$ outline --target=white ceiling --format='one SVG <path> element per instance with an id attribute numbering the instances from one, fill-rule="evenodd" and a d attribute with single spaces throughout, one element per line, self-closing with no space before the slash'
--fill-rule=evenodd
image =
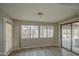
<path id="1" fill-rule="evenodd" d="M 59 3 L 62 5 L 66 7 L 73 8 L 73 9 L 77 9 L 78 11 L 79 7 L 79 3 Z"/>
<path id="2" fill-rule="evenodd" d="M 67 5 L 69 4 L 62 4 L 48 3 L 50 4 L 46 3 L 27 3 L 23 4 L 0 4 L 0 6 L 2 9 L 3 10 L 11 17 L 14 19 L 21 20 L 34 21 L 47 22 L 54 22 L 52 23 L 58 22 L 71 17 L 75 16 L 77 14 L 77 10 L 78 4 L 72 5 L 74 4 L 70 5 L 72 4 Z M 38 12 L 42 12 L 44 14 L 42 15 L 37 15 Z"/>

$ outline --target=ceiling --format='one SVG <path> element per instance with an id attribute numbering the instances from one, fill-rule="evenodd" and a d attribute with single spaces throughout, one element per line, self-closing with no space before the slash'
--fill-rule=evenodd
<path id="1" fill-rule="evenodd" d="M 17 4 L 18 3 L 14 4 L 16 3 L 9 4 L 5 3 L 7 4 L 0 4 L 0 6 L 4 12 L 5 11 L 11 18 L 18 20 L 34 21 L 47 22 L 52 22 L 53 23 L 58 22 L 63 20 L 74 16 L 77 15 L 77 11 L 78 7 L 79 4 L 62 4 L 48 3 L 24 3 L 26 4 L 23 3 L 19 4 L 21 3 Z M 39 12 L 43 13 L 41 14 L 43 15 L 38 15 Z"/>

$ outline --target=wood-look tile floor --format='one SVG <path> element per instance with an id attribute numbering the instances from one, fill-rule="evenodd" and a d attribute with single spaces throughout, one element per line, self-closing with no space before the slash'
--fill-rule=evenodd
<path id="1" fill-rule="evenodd" d="M 41 47 L 39 48 L 35 48 L 23 49 L 16 51 L 12 52 L 9 56 L 78 56 L 78 54 L 76 54 L 63 48 L 55 47 Z"/>

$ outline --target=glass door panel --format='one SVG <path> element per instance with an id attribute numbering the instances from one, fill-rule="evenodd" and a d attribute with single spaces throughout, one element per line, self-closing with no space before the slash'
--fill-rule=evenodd
<path id="1" fill-rule="evenodd" d="M 72 26 L 72 51 L 73 51 L 77 53 L 79 53 L 79 22 L 75 22 L 77 23 L 73 23 Z"/>
<path id="2" fill-rule="evenodd" d="M 71 24 L 66 24 L 68 25 L 62 25 L 62 47 L 67 48 L 65 49 L 71 50 Z"/>

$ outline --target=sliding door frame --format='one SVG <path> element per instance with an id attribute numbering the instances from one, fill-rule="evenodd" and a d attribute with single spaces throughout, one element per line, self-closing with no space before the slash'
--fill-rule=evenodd
<path id="1" fill-rule="evenodd" d="M 62 42 L 62 26 L 65 25 L 69 25 L 70 24 L 71 29 L 70 27 L 71 33 L 72 34 L 72 24 L 70 23 L 66 23 L 68 24 L 62 24 L 61 26 L 61 47 L 66 49 L 69 50 L 69 49 L 66 48 L 62 46 L 63 45 Z M 71 49 L 70 50 L 72 50 L 72 35 L 71 36 L 71 40 L 70 38 L 71 42 Z"/>
<path id="2" fill-rule="evenodd" d="M 79 54 L 73 51 L 72 50 L 72 44 L 73 46 L 72 37 L 72 24 L 78 22 L 79 22 L 79 21 L 75 21 L 73 22 L 62 24 L 60 25 L 60 29 L 61 41 L 61 48 L 63 48 L 67 50 L 71 51 L 77 54 Z M 69 25 L 67 24 L 71 24 L 71 50 L 68 49 L 63 47 L 62 44 L 62 26 L 65 25 Z"/>

